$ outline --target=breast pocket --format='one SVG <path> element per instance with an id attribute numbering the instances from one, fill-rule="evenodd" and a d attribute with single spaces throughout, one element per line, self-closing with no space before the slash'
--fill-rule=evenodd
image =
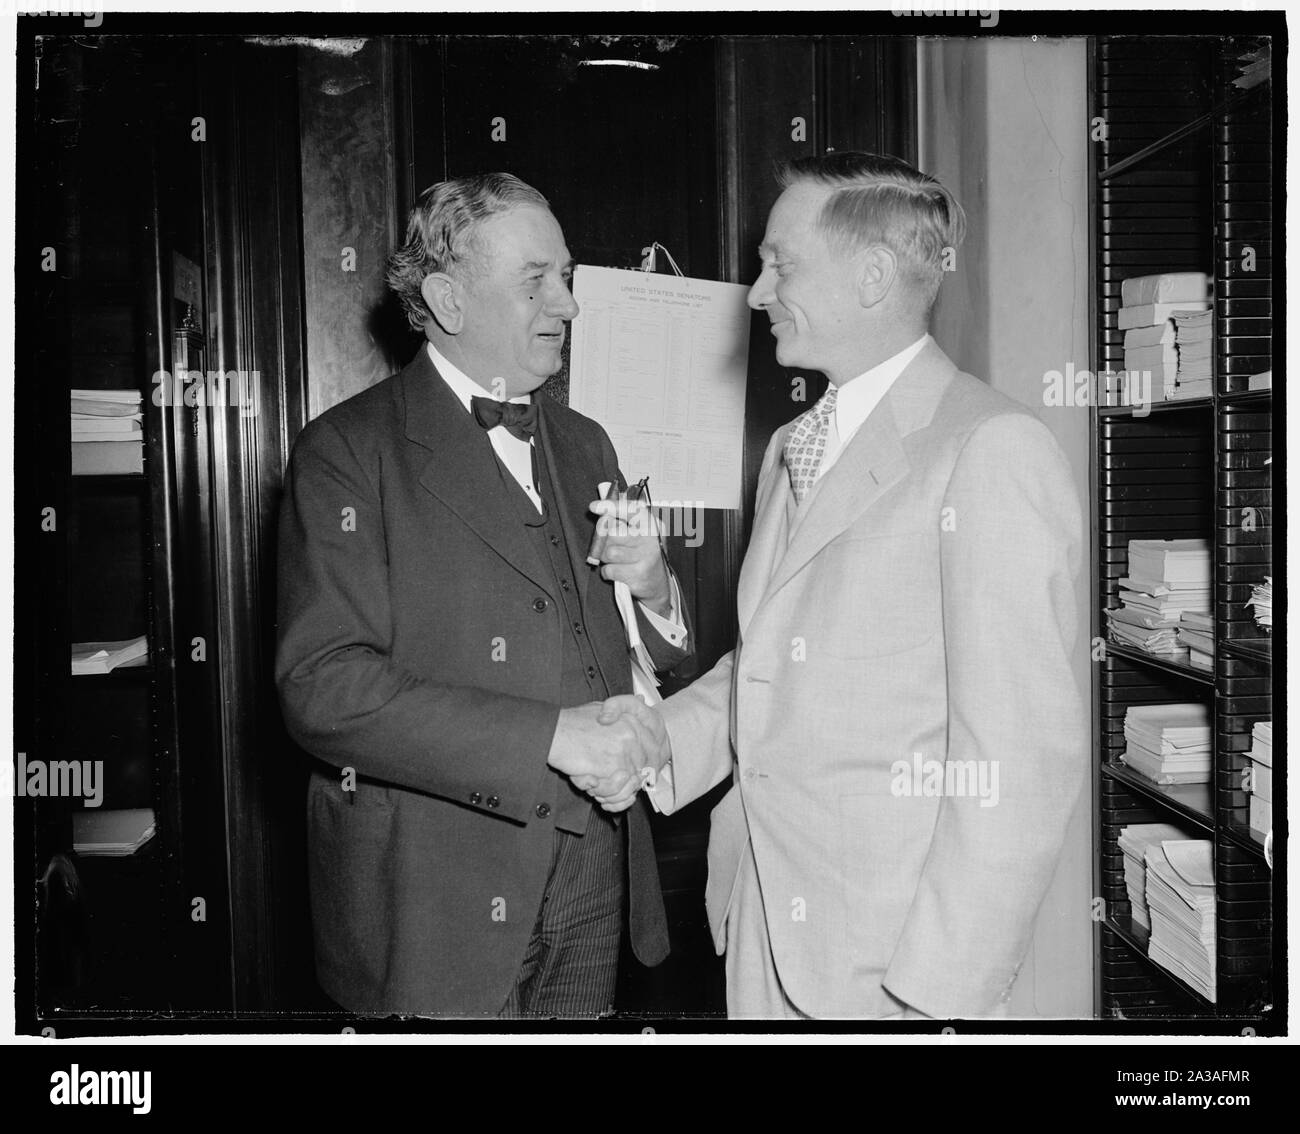
<path id="1" fill-rule="evenodd" d="M 941 593 L 937 539 L 933 532 L 912 530 L 881 535 L 844 535 L 828 544 L 821 554 L 817 601 L 835 614 L 826 647 L 829 655 L 851 661 L 892 656 L 922 647 L 938 634 L 941 624 Z"/>

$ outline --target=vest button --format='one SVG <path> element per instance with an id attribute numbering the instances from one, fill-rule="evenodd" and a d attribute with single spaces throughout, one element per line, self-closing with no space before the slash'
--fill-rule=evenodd
<path id="1" fill-rule="evenodd" d="M 592 666 L 588 666 L 586 670 L 587 677 L 594 679 L 597 673 L 596 669 Z"/>
<path id="2" fill-rule="evenodd" d="M 573 628 L 576 634 L 581 635 L 583 631 L 583 627 L 581 621 L 575 621 L 573 624 Z"/>
<path id="3" fill-rule="evenodd" d="M 570 591 L 571 588 L 570 583 L 566 578 L 565 580 L 561 580 L 560 587 L 566 592 Z"/>
<path id="4" fill-rule="evenodd" d="M 539 614 L 545 612 L 548 606 L 548 602 L 545 598 L 537 597 L 532 604 L 532 609 Z"/>
<path id="5" fill-rule="evenodd" d="M 560 539 L 558 535 L 551 534 L 550 539 L 550 543 L 554 546 L 558 546 L 560 543 Z"/>
<path id="6" fill-rule="evenodd" d="M 548 804 L 544 803 L 540 803 L 535 807 L 535 812 L 538 817 L 544 819 L 550 815 L 551 810 Z"/>
<path id="7" fill-rule="evenodd" d="M 499 797 L 492 795 L 486 799 L 486 805 L 490 810 L 499 807 L 500 803 Z"/>

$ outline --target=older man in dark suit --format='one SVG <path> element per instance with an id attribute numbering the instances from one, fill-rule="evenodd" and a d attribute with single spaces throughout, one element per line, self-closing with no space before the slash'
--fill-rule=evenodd
<path id="1" fill-rule="evenodd" d="M 423 194 L 388 278 L 427 341 L 404 371 L 323 414 L 303 430 L 291 459 L 281 526 L 278 685 L 290 734 L 318 760 L 309 788 L 310 882 L 318 979 L 331 998 L 352 1011 L 466 1016 L 592 1017 L 611 1007 L 622 928 L 629 921 L 634 954 L 652 966 L 667 953 L 667 934 L 644 798 L 627 807 L 647 736 L 634 720 L 600 725 L 597 701 L 632 689 L 627 637 L 613 595 L 614 580 L 630 586 L 643 638 L 657 667 L 668 668 L 690 654 L 679 595 L 653 535 L 626 530 L 612 537 L 599 572 L 585 564 L 596 520 L 589 508 L 601 481 L 623 483 L 612 446 L 600 426 L 535 391 L 560 365 L 566 323 L 578 314 L 570 289 L 571 257 L 545 198 L 510 174 L 493 174 L 441 182 Z M 580 787 L 616 804 L 598 809 Z"/>

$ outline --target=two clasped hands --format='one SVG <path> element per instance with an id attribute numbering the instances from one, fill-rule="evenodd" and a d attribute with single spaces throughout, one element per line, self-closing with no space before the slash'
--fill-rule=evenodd
<path id="1" fill-rule="evenodd" d="M 624 694 L 561 711 L 548 757 L 549 765 L 568 777 L 577 788 L 589 794 L 605 811 L 618 812 L 631 807 L 644 780 L 660 771 L 671 755 L 667 732 L 657 712 L 633 694 Z M 590 510 L 598 516 L 597 532 L 604 537 L 600 573 L 605 580 L 626 583 L 633 598 L 660 617 L 671 617 L 673 604 L 671 587 L 653 514 L 640 501 L 600 500 L 592 502 Z"/>

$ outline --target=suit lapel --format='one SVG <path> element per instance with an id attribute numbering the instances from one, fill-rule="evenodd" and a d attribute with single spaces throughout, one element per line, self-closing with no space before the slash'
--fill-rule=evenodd
<path id="1" fill-rule="evenodd" d="M 777 559 L 763 597 L 772 594 L 785 584 L 834 538 L 859 519 L 874 502 L 907 474 L 910 464 L 902 440 L 929 423 L 956 368 L 934 341 L 930 341 L 903 371 L 848 444 L 805 505 L 790 534 L 784 556 Z M 782 463 L 777 469 L 788 490 L 788 475 Z M 785 508 L 785 496 L 775 491 L 783 512 Z"/>
<path id="2" fill-rule="evenodd" d="M 786 513 L 791 491 L 788 474 L 783 460 L 779 456 L 769 471 L 766 480 L 758 486 L 754 527 L 744 559 L 737 587 L 738 624 L 743 634 L 751 621 L 772 576 L 773 568 L 784 552 L 787 541 Z M 786 439 L 783 435 L 778 443 L 782 448 Z M 786 436 L 790 426 L 784 428 Z"/>
<path id="3" fill-rule="evenodd" d="M 502 558 L 549 595 L 551 589 L 549 574 L 520 523 L 515 505 L 508 497 L 494 452 L 484 430 L 476 424 L 440 376 L 424 348 L 400 375 L 406 414 L 406 438 L 431 452 L 419 479 L 423 487 L 439 499 Z"/>
<path id="4" fill-rule="evenodd" d="M 905 475 L 909 466 L 887 395 L 872 412 L 823 478 L 814 495 L 806 504 L 790 535 L 785 554 L 778 562 L 768 587 L 768 594 L 776 592 L 833 539 L 858 520 L 864 511 Z"/>

